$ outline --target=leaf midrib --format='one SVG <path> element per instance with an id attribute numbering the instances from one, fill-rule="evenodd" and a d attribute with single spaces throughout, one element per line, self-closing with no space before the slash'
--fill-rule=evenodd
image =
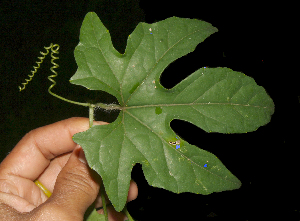
<path id="1" fill-rule="evenodd" d="M 259 108 L 269 108 L 267 105 L 266 107 L 253 105 L 246 104 L 248 105 L 243 104 L 227 103 L 215 103 L 209 102 L 207 103 L 186 103 L 166 104 L 158 104 L 146 105 L 130 106 L 126 106 L 121 109 L 124 110 L 137 108 L 154 107 L 173 106 L 184 106 L 201 105 L 224 105 L 239 106 L 243 106 Z"/>

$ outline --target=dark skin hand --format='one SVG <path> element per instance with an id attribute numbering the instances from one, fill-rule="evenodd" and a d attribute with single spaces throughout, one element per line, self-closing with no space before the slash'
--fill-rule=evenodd
<path id="1" fill-rule="evenodd" d="M 100 199 L 99 191 L 101 180 L 100 176 L 90 169 L 86 161 L 81 147 L 72 141 L 72 136 L 76 133 L 84 131 L 89 128 L 89 120 L 86 118 L 72 118 L 36 129 L 25 135 L 22 139 L 4 160 L 0 163 L 0 220 L 12 221 L 16 220 L 33 221 L 44 221 L 54 220 L 75 221 L 83 220 L 84 213 L 90 205 L 95 202 L 95 208 L 102 207 L 101 197 Z M 107 207 L 110 221 L 118 221 L 123 220 L 127 217 L 121 212 L 116 212 L 112 206 Z M 131 180 L 129 189 L 127 201 L 131 201 L 137 198 L 138 191 L 137 186 L 135 182 Z M 44 193 L 34 182 L 37 178 L 52 194 L 49 199 Z M 102 122 L 93 122 L 102 125 L 108 123 Z M 104 214 L 102 209 L 97 212 Z M 106 204 L 110 202 L 106 198 Z"/>

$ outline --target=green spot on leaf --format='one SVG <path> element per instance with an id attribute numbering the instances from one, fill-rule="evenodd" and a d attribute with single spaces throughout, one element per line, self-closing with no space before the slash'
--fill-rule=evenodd
<path id="1" fill-rule="evenodd" d="M 162 108 L 160 107 L 156 107 L 155 112 L 157 115 L 161 114 L 162 112 Z"/>

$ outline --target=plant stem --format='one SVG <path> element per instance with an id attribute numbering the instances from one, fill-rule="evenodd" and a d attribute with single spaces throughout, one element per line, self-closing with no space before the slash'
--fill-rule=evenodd
<path id="1" fill-rule="evenodd" d="M 62 97 L 52 92 L 51 93 L 51 89 L 49 86 L 48 92 L 52 95 L 64 101 L 75 104 L 83 106 L 88 106 L 92 105 L 90 103 L 86 103 L 76 102 Z"/>
<path id="2" fill-rule="evenodd" d="M 123 211 L 126 215 L 127 217 L 130 221 L 134 221 L 134 220 L 129 213 L 127 209 L 126 204 L 123 210 Z"/>
<path id="3" fill-rule="evenodd" d="M 108 221 L 108 215 L 106 206 L 105 197 L 104 193 L 105 193 L 103 182 L 101 182 L 100 189 L 101 193 L 101 197 L 102 201 L 104 214 L 105 218 L 106 221 Z M 89 127 L 91 128 L 93 126 L 94 116 L 94 110 L 95 106 L 94 104 L 90 104 L 89 107 Z"/>
<path id="4" fill-rule="evenodd" d="M 52 85 L 51 85 L 48 90 L 49 93 L 54 96 L 64 101 L 78 105 L 82 106 L 86 106 L 96 108 L 94 107 L 99 107 L 106 110 L 122 110 L 123 108 L 119 105 L 115 104 L 111 104 L 97 103 L 98 104 L 84 103 L 78 102 L 67 99 L 56 94 L 51 91 Z"/>
<path id="5" fill-rule="evenodd" d="M 121 110 L 124 108 L 119 105 L 115 104 L 110 104 L 98 103 L 94 105 L 96 106 L 94 107 L 98 107 L 108 110 Z"/>
<path id="6" fill-rule="evenodd" d="M 106 205 L 105 196 L 104 192 L 105 193 L 103 182 L 102 182 L 100 186 L 101 196 L 103 208 L 104 214 L 105 216 L 105 220 L 108 221 L 108 215 Z"/>
<path id="7" fill-rule="evenodd" d="M 91 128 L 93 124 L 94 118 L 94 107 L 96 107 L 92 104 L 90 104 L 89 107 L 89 127 Z"/>

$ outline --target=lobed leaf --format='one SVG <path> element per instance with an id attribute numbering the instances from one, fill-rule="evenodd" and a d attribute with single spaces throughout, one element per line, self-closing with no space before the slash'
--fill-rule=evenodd
<path id="1" fill-rule="evenodd" d="M 103 90 L 113 95 L 117 98 L 122 109 L 117 119 L 109 125 L 94 126 L 87 131 L 74 135 L 73 140 L 82 146 L 90 167 L 101 175 L 108 196 L 117 211 L 123 210 L 127 197 L 132 169 L 136 163 L 141 163 L 144 174 L 150 185 L 166 189 L 176 193 L 187 192 L 206 194 L 239 188 L 241 183 L 222 163 L 216 156 L 195 146 L 191 145 L 176 135 L 170 127 L 170 122 L 174 119 L 185 120 L 209 132 L 232 133 L 242 133 L 252 131 L 269 122 L 274 110 L 274 104 L 263 88 L 257 85 L 253 79 L 227 68 L 201 68 L 168 91 L 158 82 L 162 71 L 173 61 L 193 51 L 197 45 L 203 41 L 210 35 L 217 31 L 212 25 L 203 21 L 173 17 L 153 24 L 140 23 L 128 39 L 127 46 L 124 54 L 118 53 L 113 47 L 109 33 L 95 13 L 88 13 L 85 18 L 80 32 L 80 42 L 75 50 L 75 56 L 78 67 L 76 74 L 70 79 L 71 83 L 78 84 L 93 90 Z"/>

